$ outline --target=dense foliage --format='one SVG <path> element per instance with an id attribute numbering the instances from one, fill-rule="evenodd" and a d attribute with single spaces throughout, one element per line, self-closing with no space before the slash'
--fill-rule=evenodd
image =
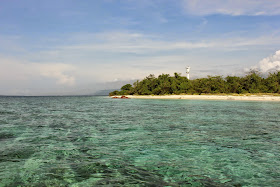
<path id="1" fill-rule="evenodd" d="M 141 81 L 137 81 L 132 84 L 127 84 L 122 87 L 120 91 L 117 90 L 110 93 L 110 95 L 151 95 L 180 94 L 199 94 L 206 93 L 204 94 L 231 93 L 236 93 L 240 94 L 251 93 L 280 93 L 280 71 L 274 73 L 270 73 L 268 77 L 264 78 L 256 71 L 250 71 L 247 75 L 243 77 L 231 76 L 224 77 L 220 76 L 209 76 L 206 78 L 202 78 L 191 80 L 189 80 L 185 77 L 175 72 L 173 77 L 168 74 L 164 74 L 160 75 L 156 78 L 154 75 L 150 75 Z"/>

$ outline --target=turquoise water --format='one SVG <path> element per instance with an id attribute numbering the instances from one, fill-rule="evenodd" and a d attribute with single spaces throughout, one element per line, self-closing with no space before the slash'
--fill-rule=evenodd
<path id="1" fill-rule="evenodd" d="M 157 100 L 133 99 L 123 100 L 104 97 L 0 97 L 0 186 L 133 186 L 280 186 L 280 102 L 210 101 L 188 100 Z"/>

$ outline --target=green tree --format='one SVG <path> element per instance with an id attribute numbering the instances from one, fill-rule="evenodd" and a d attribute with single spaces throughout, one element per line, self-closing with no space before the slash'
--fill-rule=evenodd
<path id="1" fill-rule="evenodd" d="M 115 91 L 109 93 L 110 96 L 119 95 L 119 91 L 115 90 Z"/>
<path id="2" fill-rule="evenodd" d="M 280 93 L 280 71 L 275 73 L 270 73 L 268 77 L 265 81 L 265 83 L 267 87 L 267 92 L 272 93 Z"/>
<path id="3" fill-rule="evenodd" d="M 226 83 L 222 76 L 208 76 L 208 86 L 209 84 L 211 91 L 209 92 L 214 93 L 225 93 L 226 91 Z"/>
<path id="4" fill-rule="evenodd" d="M 263 83 L 263 78 L 261 77 L 259 72 L 254 70 L 252 70 L 242 79 L 244 89 L 250 93 L 262 93 L 265 89 L 266 91 L 265 85 Z"/>
<path id="5" fill-rule="evenodd" d="M 242 83 L 242 79 L 240 77 L 232 76 L 227 76 L 226 79 L 226 92 L 229 93 L 243 93 L 246 91 L 243 88 Z"/>
<path id="6" fill-rule="evenodd" d="M 132 85 L 131 84 L 127 84 L 121 87 L 122 92 L 123 91 L 130 91 L 132 89 Z"/>

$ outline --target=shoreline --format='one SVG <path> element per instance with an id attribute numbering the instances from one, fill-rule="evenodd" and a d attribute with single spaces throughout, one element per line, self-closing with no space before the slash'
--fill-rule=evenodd
<path id="1" fill-rule="evenodd" d="M 237 96 L 233 95 L 124 95 L 127 97 L 131 99 L 176 99 L 195 100 L 230 100 L 235 101 L 233 100 L 240 101 L 280 101 L 280 96 L 262 95 Z M 109 96 L 112 97 L 116 97 L 120 98 L 122 96 Z"/>

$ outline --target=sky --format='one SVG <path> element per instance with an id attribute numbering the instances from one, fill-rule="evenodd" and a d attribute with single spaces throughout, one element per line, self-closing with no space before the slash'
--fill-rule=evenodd
<path id="1" fill-rule="evenodd" d="M 124 84 L 143 79 L 150 74 L 158 75 L 164 73 L 172 74 L 176 72 L 186 75 L 185 70 L 187 66 L 191 67 L 190 75 L 191 79 L 203 77 L 210 75 L 241 75 L 253 68 L 257 68 L 260 72 L 265 73 L 280 69 L 280 0 L 274 0 L 116 0 L 0 0 L 0 95 L 63 95 L 92 94 L 99 90 L 120 88 Z"/>

